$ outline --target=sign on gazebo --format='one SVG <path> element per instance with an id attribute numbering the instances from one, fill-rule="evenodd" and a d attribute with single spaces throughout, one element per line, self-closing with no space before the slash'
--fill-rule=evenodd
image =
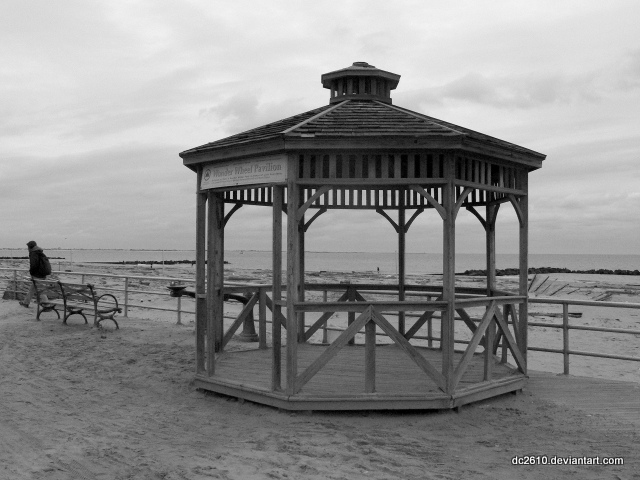
<path id="1" fill-rule="evenodd" d="M 222 187 L 254 184 L 287 182 L 287 159 L 286 155 L 280 155 L 222 163 L 213 163 L 209 164 L 204 167 L 201 185 L 201 189 L 208 189 Z"/>

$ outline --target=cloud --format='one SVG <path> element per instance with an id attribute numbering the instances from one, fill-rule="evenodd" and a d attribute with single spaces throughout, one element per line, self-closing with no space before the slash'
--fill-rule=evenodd
<path id="1" fill-rule="evenodd" d="M 635 32 L 639 6 L 625 2 L 494 2 L 490 6 L 471 1 L 442 4 L 414 1 L 361 0 L 301 2 L 294 0 L 217 2 L 186 0 L 168 3 L 139 0 L 124 2 L 63 0 L 59 2 L 6 0 L 0 22 L 0 198 L 3 206 L 1 245 L 22 245 L 25 237 L 43 238 L 50 245 L 73 241 L 76 247 L 102 246 L 188 248 L 194 243 L 194 174 L 181 165 L 178 152 L 327 104 L 329 93 L 320 86 L 320 75 L 361 60 L 403 76 L 393 102 L 548 154 L 542 169 L 531 174 L 532 248 L 572 245 L 576 231 L 589 235 L 580 248 L 605 248 L 610 231 L 631 245 L 639 233 L 633 222 L 637 199 L 639 149 L 637 105 L 640 101 L 640 52 Z M 312 228 L 319 249 L 395 249 L 396 238 L 387 221 L 370 211 L 362 216 L 342 212 L 322 216 Z M 271 211 L 244 207 L 230 222 L 231 245 L 267 245 Z M 439 251 L 439 222 L 430 211 L 417 219 L 410 232 L 411 248 Z M 461 249 L 477 248 L 478 222 L 461 214 L 458 243 Z M 513 216 L 505 212 L 504 234 L 511 249 Z M 366 234 L 373 226 L 376 236 Z"/>
<path id="2" fill-rule="evenodd" d="M 620 73 L 617 84 L 622 90 L 632 90 L 640 87 L 640 49 L 635 49 L 635 50 L 628 52 L 622 60 L 620 67 Z"/>
<path id="3" fill-rule="evenodd" d="M 194 203 L 195 176 L 181 164 L 176 148 L 152 150 L 131 147 L 90 152 L 80 155 L 56 158 L 46 163 L 33 158 L 14 158 L 15 167 L 3 171 L 0 187 L 2 203 L 11 201 L 15 208 L 5 211 L 3 219 L 5 241 L 20 245 L 24 236 L 42 238 L 42 243 L 51 246 L 73 246 L 83 248 L 89 245 L 101 248 L 149 248 L 153 247 L 180 248 L 189 232 L 194 232 L 195 212 L 192 207 Z"/>
<path id="4" fill-rule="evenodd" d="M 505 71 L 501 73 L 476 71 L 471 71 L 441 84 L 415 90 L 399 92 L 396 96 L 406 102 L 417 104 L 423 108 L 451 103 L 477 104 L 499 109 L 516 109 L 529 110 L 550 105 L 574 105 L 594 104 L 608 102 L 613 97 L 620 95 L 621 91 L 634 91 L 640 87 L 640 50 L 634 50 L 626 53 L 604 65 L 594 68 L 590 65 L 581 71 L 569 73 L 558 71 L 516 73 Z"/>
<path id="5" fill-rule="evenodd" d="M 408 101 L 420 104 L 435 105 L 441 105 L 447 102 L 461 102 L 484 105 L 500 109 L 531 109 L 550 104 L 569 104 L 579 102 L 593 103 L 602 100 L 602 92 L 594 87 L 597 77 L 592 74 L 588 74 L 572 77 L 563 76 L 559 74 L 543 75 L 538 74 L 495 76 L 483 74 L 479 72 L 471 72 L 439 86 L 427 88 L 409 95 L 403 94 Z"/>

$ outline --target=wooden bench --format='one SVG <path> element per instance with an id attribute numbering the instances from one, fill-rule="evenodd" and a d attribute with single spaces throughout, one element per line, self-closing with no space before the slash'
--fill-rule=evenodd
<path id="1" fill-rule="evenodd" d="M 97 295 L 92 284 L 82 284 L 64 283 L 60 281 L 32 279 L 36 290 L 37 310 L 36 320 L 39 320 L 42 313 L 52 311 L 60 318 L 60 307 L 63 313 L 63 323 L 67 325 L 67 319 L 73 315 L 81 315 L 87 324 L 88 322 L 85 312 L 93 313 L 95 326 L 100 326 L 100 322 L 107 320 L 113 321 L 119 330 L 119 326 L 114 316 L 122 311 L 115 296 L 110 294 Z"/>

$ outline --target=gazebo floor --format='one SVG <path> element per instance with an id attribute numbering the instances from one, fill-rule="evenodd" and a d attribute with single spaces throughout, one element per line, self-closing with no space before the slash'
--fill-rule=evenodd
<path id="1" fill-rule="evenodd" d="M 305 384 L 297 395 L 287 395 L 284 388 L 286 372 L 286 347 L 282 348 L 282 363 L 283 391 L 271 391 L 273 349 L 234 351 L 224 352 L 216 358 L 214 375 L 199 374 L 195 379 L 196 387 L 202 389 L 288 410 L 386 410 L 419 409 L 446 409 L 520 390 L 526 385 L 527 377 L 510 365 L 495 361 L 491 380 L 483 381 L 484 359 L 482 353 L 473 356 L 453 395 L 447 395 L 424 373 L 404 351 L 394 345 L 378 345 L 375 352 L 376 358 L 375 393 L 364 393 L 364 345 L 353 345 L 342 348 L 332 360 Z M 298 375 L 303 372 L 328 346 L 311 344 L 298 344 Z M 429 348 L 415 347 L 436 369 L 441 370 L 441 351 Z M 454 361 L 456 366 L 463 354 L 456 352 Z"/>

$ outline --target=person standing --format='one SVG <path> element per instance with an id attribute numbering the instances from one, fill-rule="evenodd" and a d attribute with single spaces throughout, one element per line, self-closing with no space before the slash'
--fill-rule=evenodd
<path id="1" fill-rule="evenodd" d="M 27 243 L 29 253 L 30 267 L 29 272 L 32 278 L 40 279 L 44 279 L 51 274 L 51 268 L 50 263 L 42 248 L 38 246 L 36 242 L 32 240 Z M 30 302 L 35 292 L 35 287 L 32 282 L 26 296 L 20 304 L 25 307 L 29 307 Z"/>

